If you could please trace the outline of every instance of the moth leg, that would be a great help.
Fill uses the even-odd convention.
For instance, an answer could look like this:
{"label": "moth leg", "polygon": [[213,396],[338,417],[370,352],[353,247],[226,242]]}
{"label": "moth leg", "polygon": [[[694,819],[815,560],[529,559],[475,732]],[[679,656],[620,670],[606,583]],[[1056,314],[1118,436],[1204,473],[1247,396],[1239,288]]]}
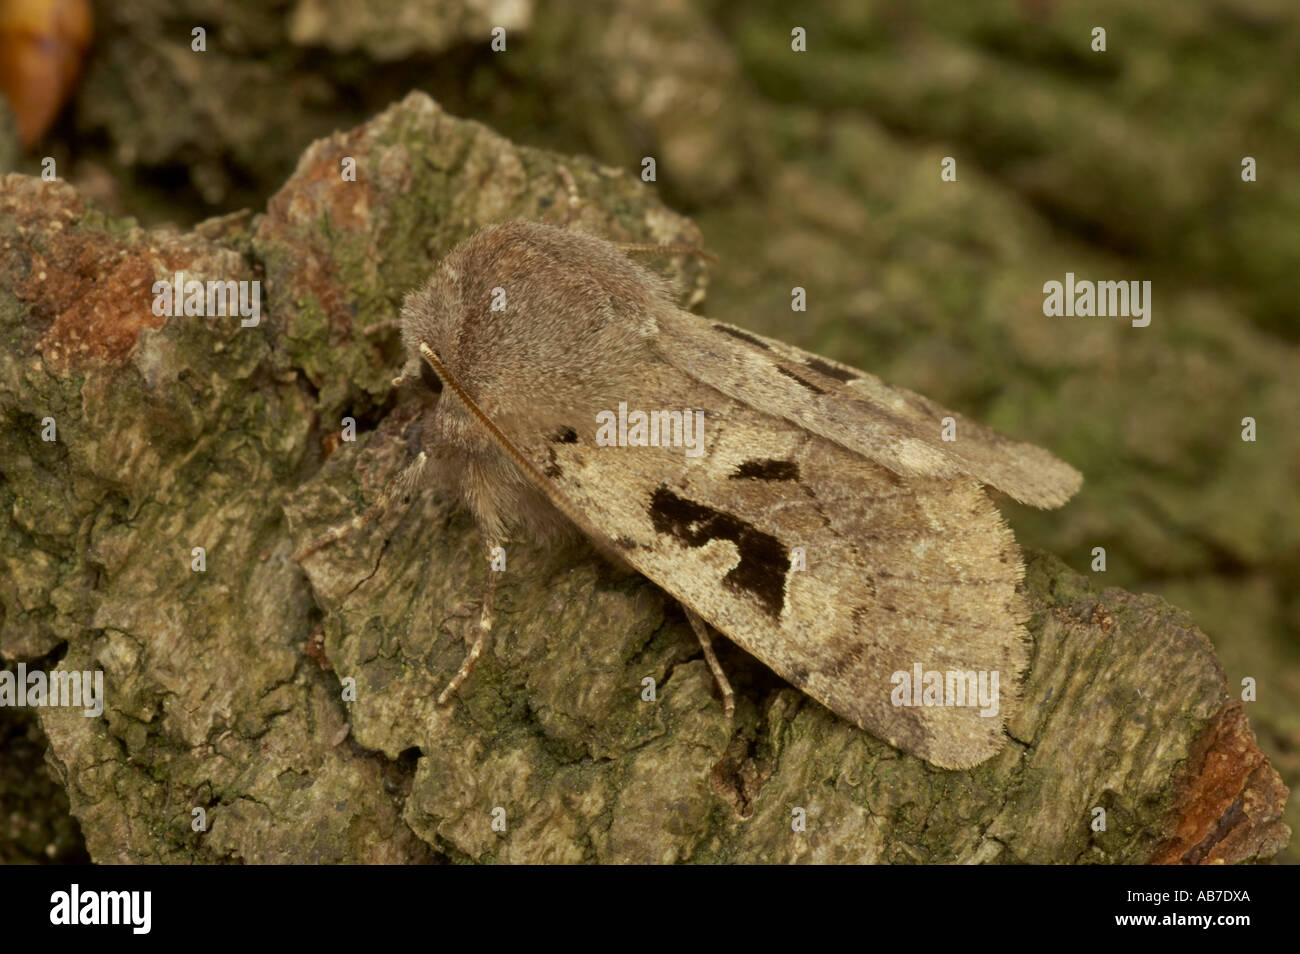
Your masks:
{"label": "moth leg", "polygon": [[556,175],[561,181],[567,194],[567,206],[565,212],[565,218],[562,227],[569,228],[580,213],[580,208],[582,200],[576,181],[567,167],[561,164],[556,166]]}
{"label": "moth leg", "polygon": [[482,605],[475,637],[458,671],[436,700],[438,705],[445,705],[453,693],[457,691],[469,676],[481,654],[489,644],[493,622],[493,607],[496,584],[497,572],[489,567],[484,587]]}
{"label": "moth leg", "polygon": [[734,715],[734,692],[713,650],[708,624],[689,608],[683,607],[703,650],[705,658],[712,672],[721,694],[725,716],[729,721]]}
{"label": "moth leg", "polygon": [[345,523],[331,528],[294,553],[292,559],[298,563],[312,554],[379,520],[385,515],[400,492],[408,491],[416,484],[428,460],[426,452],[422,451],[412,463],[388,481],[378,500],[359,515],[353,517]]}
{"label": "moth leg", "polygon": [[401,318],[397,319],[389,319],[376,322],[362,329],[362,336],[369,337],[401,329],[402,325]]}
{"label": "moth leg", "polygon": [[353,517],[345,523],[331,528],[322,534],[310,541],[291,556],[294,561],[300,563],[307,557],[357,531],[378,518],[378,503],[370,507],[363,513]]}

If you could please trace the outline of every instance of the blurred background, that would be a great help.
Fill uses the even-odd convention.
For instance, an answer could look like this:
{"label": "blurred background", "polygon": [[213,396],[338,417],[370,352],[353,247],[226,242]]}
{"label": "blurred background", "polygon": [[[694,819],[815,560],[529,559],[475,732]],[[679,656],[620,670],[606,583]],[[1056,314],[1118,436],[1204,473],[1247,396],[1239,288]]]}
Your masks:
{"label": "blurred background", "polygon": [[[1056,453],[1085,473],[1084,491],[1062,510],[1045,514],[1002,502],[1023,546],[1054,552],[1079,572],[1091,573],[1093,547],[1105,547],[1107,564],[1097,583],[1167,597],[1213,640],[1232,688],[1254,677],[1259,698],[1245,707],[1264,751],[1293,789],[1300,775],[1300,230],[1300,6],[1292,0],[1075,0],[728,2],[720,0],[114,0],[0,0],[0,171],[40,175],[44,158],[109,216],[183,228],[241,208],[262,209],[312,140],[358,124],[415,88],[427,91],[453,114],[479,120],[519,143],[582,154],[637,172],[653,156],[663,200],[698,221],[718,260],[701,311],[854,364]],[[33,719],[0,709],[0,862],[85,859]],[[1082,279],[1152,281],[1152,324],[1143,329],[1120,319],[1044,318],[1042,285],[1070,271]],[[791,287],[807,289],[808,311],[791,312]],[[956,182],[939,180],[944,157],[956,159]],[[1257,441],[1241,440],[1242,418],[1256,419]],[[1242,158],[1255,159],[1257,182],[1242,181]],[[492,28],[505,28],[506,51],[491,50]],[[790,48],[794,28],[806,31],[806,53]],[[1106,51],[1093,50],[1095,27],[1106,29]],[[1300,830],[1295,798],[1285,820]],[[1300,861],[1294,844],[1277,860]]]}

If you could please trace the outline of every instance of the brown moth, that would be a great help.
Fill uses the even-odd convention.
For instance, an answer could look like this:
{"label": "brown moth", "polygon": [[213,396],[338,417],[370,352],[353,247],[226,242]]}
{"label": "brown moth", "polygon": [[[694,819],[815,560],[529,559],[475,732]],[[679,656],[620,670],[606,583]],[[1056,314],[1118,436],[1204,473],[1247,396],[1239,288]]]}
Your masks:
{"label": "brown moth", "polygon": [[[731,692],[710,648],[707,622],[830,710],[896,747],[948,769],[975,766],[1001,749],[1028,653],[1022,559],[1010,530],[984,490],[984,484],[1037,507],[1059,507],[1081,486],[1080,474],[1038,447],[1012,440],[869,374],[676,307],[665,282],[599,237],[535,223],[512,222],[483,229],[447,254],[426,286],[406,297],[401,335],[408,359],[400,383],[426,386],[439,396],[424,420],[426,446],[434,446],[490,549],[517,533],[547,533],[569,520],[605,552],[632,566],[682,603],[701,641],[730,714]],[[1000,696],[992,713],[957,695],[898,689],[900,673],[999,673]],[[486,643],[492,621],[491,571],[477,638],[440,702],[461,686]],[[418,482],[432,459],[421,453],[403,482]],[[943,441],[944,418],[955,421],[956,441]],[[628,409],[656,412],[648,429]]]}

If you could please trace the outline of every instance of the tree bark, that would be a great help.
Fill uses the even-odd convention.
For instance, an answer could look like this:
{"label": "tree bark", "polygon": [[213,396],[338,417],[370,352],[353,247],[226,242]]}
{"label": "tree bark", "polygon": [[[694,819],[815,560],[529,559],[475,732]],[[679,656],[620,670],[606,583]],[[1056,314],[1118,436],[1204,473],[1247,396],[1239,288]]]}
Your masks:
{"label": "tree bark", "polygon": [[[1027,555],[1034,652],[1010,745],[971,772],[944,772],[890,748],[801,695],[734,647],[719,647],[738,694],[735,724],[727,724],[692,632],[677,606],[644,579],[615,570],[583,543],[514,549],[497,594],[496,639],[451,707],[434,701],[460,662],[485,568],[472,522],[436,487],[296,564],[291,554],[322,532],[363,512],[415,451],[417,403],[391,396],[401,355],[394,321],[401,299],[455,243],[490,221],[541,217],[623,241],[699,245],[700,232],[626,173],[512,144],[475,123],[455,119],[415,93],[363,126],[314,143],[264,213],[211,219],[190,232],[140,229],[96,213],[67,185],[8,175],[0,192],[0,401],[2,426],[0,648],[6,662],[105,672],[107,704],[97,719],[69,709],[37,709],[50,761],[94,860],[164,862],[671,862],[1233,862],[1271,857],[1290,837],[1280,818],[1288,791],[1261,752],[1206,638],[1183,613],[1156,598],[1096,587],[1048,554]],[[183,271],[185,279],[263,282],[263,317],[255,328],[237,317],[155,316],[152,284]],[[704,297],[701,263],[684,254],[662,263],[688,306]],[[345,416],[357,421],[357,442],[339,442]],[[57,442],[40,440],[43,418],[57,422]],[[356,182],[341,176],[345,157],[356,159]],[[794,810],[805,810],[806,831],[791,830]],[[642,699],[646,676],[656,684],[655,702]],[[205,570],[193,571],[194,548],[204,548]]]}

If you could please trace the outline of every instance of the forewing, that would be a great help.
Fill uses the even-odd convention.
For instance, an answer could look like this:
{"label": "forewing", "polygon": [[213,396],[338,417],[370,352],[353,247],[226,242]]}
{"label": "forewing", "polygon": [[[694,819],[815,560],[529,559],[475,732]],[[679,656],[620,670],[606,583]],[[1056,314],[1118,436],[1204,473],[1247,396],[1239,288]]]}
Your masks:
{"label": "forewing", "polygon": [[[1009,438],[904,388],[889,386],[872,374],[814,355],[784,343],[678,310],[659,316],[658,350],[661,357],[682,371],[753,408],[784,419],[866,457],[903,476],[951,477],[963,474],[1001,490],[1020,502],[1047,508],[1061,506],[1080,488],[1082,475],[1042,448]],[[956,440],[942,441],[942,419],[950,416],[956,421]]]}
{"label": "forewing", "polygon": [[[902,476],[794,423],[726,396],[670,366],[654,361],[628,393],[629,410],[661,409],[669,396],[673,407],[704,409],[703,454],[692,459],[681,447],[596,446],[594,420],[575,420],[547,435],[519,427],[507,435],[544,476],[548,492],[580,513],[584,530],[808,695],[890,744],[944,767],[964,768],[989,758],[1004,742],[1003,724],[1013,708],[1018,678],[1026,663],[1025,610],[1016,588],[1024,570],[1013,536],[975,479]],[[1000,696],[996,715],[982,715],[977,707],[894,706],[894,673],[912,674],[917,663],[923,670],[998,671]],[[805,569],[798,569],[798,547],[804,548]]]}

